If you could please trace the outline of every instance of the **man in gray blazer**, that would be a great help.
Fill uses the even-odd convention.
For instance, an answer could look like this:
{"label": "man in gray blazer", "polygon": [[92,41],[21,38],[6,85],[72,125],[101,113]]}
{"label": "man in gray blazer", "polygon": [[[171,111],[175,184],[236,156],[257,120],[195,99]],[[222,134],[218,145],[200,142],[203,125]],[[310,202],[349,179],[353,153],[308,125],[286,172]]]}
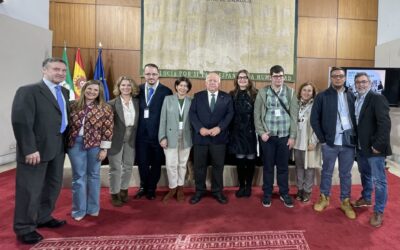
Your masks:
{"label": "man in gray blazer", "polygon": [[67,223],[65,220],[57,220],[51,216],[62,185],[63,169],[65,154],[65,138],[68,122],[69,91],[60,85],[66,78],[66,63],[60,58],[49,58],[44,61],[42,66],[43,80],[37,83],[20,87],[15,95],[12,107],[12,124],[17,144],[16,194],[15,201],[14,230],[19,241],[26,244],[35,244],[44,238],[35,230],[40,227],[57,228]]}

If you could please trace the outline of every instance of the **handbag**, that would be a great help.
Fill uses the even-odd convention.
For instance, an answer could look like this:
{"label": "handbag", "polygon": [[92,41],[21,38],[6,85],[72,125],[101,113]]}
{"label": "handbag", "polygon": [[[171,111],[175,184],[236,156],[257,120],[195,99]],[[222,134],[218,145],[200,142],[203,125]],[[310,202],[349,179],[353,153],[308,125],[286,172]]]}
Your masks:
{"label": "handbag", "polygon": [[338,112],[340,123],[341,121],[342,135],[342,146],[353,147],[357,146],[356,145],[356,137],[354,133],[353,128],[347,129],[345,130],[343,129],[341,117],[339,112]]}

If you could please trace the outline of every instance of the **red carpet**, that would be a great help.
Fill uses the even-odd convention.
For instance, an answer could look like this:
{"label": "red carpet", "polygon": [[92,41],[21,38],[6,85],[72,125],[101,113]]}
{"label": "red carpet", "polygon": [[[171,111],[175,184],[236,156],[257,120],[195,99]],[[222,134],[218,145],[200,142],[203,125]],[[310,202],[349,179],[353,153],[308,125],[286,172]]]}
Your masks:
{"label": "red carpet", "polygon": [[265,232],[251,232],[207,234],[192,234],[158,235],[116,236],[88,237],[55,238],[51,239],[46,239],[35,245],[32,249],[36,250],[61,249],[98,250],[103,249],[111,249],[115,250],[126,249],[179,249],[186,250],[209,249],[271,249],[294,250],[308,250],[309,248],[306,242],[302,231],[269,231]]}
{"label": "red carpet", "polygon": [[[183,204],[172,201],[164,205],[160,200],[166,189],[160,190],[155,201],[141,200],[132,200],[125,206],[121,208],[113,208],[109,201],[108,188],[103,188],[101,193],[102,207],[99,217],[86,217],[80,222],[73,221],[70,216],[71,202],[71,191],[63,188],[54,217],[67,219],[68,224],[62,228],[54,230],[46,229],[38,230],[46,239],[59,238],[102,236],[120,236],[125,235],[127,238],[140,235],[158,235],[219,234],[249,232],[256,234],[268,231],[272,232],[285,231],[302,231],[309,249],[400,249],[400,200],[399,196],[400,178],[388,173],[389,189],[389,202],[385,212],[384,225],[377,229],[371,227],[368,222],[373,208],[364,208],[356,210],[358,216],[356,220],[348,220],[339,208],[339,187],[335,186],[333,190],[331,204],[327,210],[319,214],[313,211],[312,206],[318,195],[318,187],[313,190],[312,202],[308,204],[302,204],[296,201],[293,209],[286,208],[275,194],[273,198],[271,208],[263,208],[260,201],[262,193],[260,187],[253,188],[254,194],[250,199],[238,199],[234,197],[234,187],[225,190],[230,202],[226,205],[221,205],[209,196],[205,197],[199,204],[191,205],[187,202]],[[15,171],[11,170],[0,174],[1,191],[0,202],[0,249],[28,249],[33,246],[28,246],[17,243],[12,228],[12,222],[14,202],[14,193]],[[359,198],[360,185],[355,185],[352,190],[353,199]],[[193,189],[184,189],[189,194],[193,194]],[[136,189],[132,188],[129,192],[131,196]],[[297,191],[292,187],[292,194]],[[258,249],[268,249],[262,247]]]}

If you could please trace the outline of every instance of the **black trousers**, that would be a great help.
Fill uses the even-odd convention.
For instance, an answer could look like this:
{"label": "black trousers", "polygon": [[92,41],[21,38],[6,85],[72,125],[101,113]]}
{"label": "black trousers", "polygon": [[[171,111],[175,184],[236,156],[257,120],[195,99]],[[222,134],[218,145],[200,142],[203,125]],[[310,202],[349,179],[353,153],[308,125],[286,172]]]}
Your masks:
{"label": "black trousers", "polygon": [[155,192],[161,173],[161,166],[165,160],[165,158],[163,150],[159,144],[157,144],[146,142],[141,142],[136,144],[136,158],[138,166],[140,178],[140,186],[149,192]]}
{"label": "black trousers", "polygon": [[283,137],[271,136],[267,142],[260,141],[261,148],[263,152],[263,186],[264,196],[271,196],[273,191],[275,167],[276,165],[277,173],[277,183],[279,187],[279,192],[281,195],[285,195],[289,193],[288,178],[288,169],[289,149],[287,145],[288,137]]}
{"label": "black trousers", "polygon": [[17,162],[16,175],[16,193],[15,200],[14,223],[14,231],[17,235],[21,235],[29,233],[35,230],[37,225],[47,222],[52,219],[51,215],[53,211],[62,186],[64,161],[66,152],[62,151],[52,160],[47,162],[42,162],[39,164],[34,166],[26,164],[23,162]]}
{"label": "black trousers", "polygon": [[223,174],[225,157],[226,145],[222,144],[215,145],[212,144],[208,145],[194,145],[194,172],[196,192],[204,194],[206,191],[206,180],[208,164],[209,160],[210,160],[212,168],[211,191],[213,194],[217,193],[222,192],[223,188]]}

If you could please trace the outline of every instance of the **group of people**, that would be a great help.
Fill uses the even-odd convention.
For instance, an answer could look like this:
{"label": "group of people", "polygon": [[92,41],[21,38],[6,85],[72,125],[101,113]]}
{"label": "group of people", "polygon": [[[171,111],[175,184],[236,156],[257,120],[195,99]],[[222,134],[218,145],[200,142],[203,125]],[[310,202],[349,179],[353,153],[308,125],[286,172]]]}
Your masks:
{"label": "group of people", "polygon": [[[295,205],[289,193],[288,170],[288,158],[293,153],[296,164],[297,188],[296,200],[309,203],[315,176],[315,169],[322,166],[320,196],[313,209],[320,212],[329,206],[332,173],[337,159],[339,166],[341,208],[348,218],[356,219],[353,207],[372,206],[371,194],[375,187],[375,208],[370,224],[377,227],[382,224],[387,197],[387,185],[385,171],[385,157],[390,154],[390,128],[389,105],[384,97],[371,91],[371,82],[366,72],[355,75],[356,97],[345,89],[345,71],[340,68],[332,68],[330,73],[331,83],[329,88],[318,94],[312,82],[301,83],[298,93],[284,83],[284,69],[277,64],[270,69],[271,85],[257,90],[247,70],[241,70],[236,74],[233,91],[226,93],[220,89],[221,78],[217,72],[208,73],[205,80],[205,90],[195,93],[192,99],[188,94],[192,87],[191,81],[185,77],[178,78],[174,83],[175,94],[159,81],[159,70],[156,64],[147,64],[144,68],[145,83],[138,86],[132,78],[124,76],[119,78],[114,86],[114,99],[105,103],[102,82],[94,80],[87,81],[81,90],[81,95],[77,101],[69,101],[68,90],[60,86],[66,75],[66,64],[61,58],[48,58],[43,63],[43,79],[37,83],[21,87],[17,90],[12,107],[12,123],[17,143],[17,162],[14,230],[19,241],[29,244],[36,243],[44,238],[35,230],[42,227],[57,228],[67,223],[52,216],[55,203],[61,189],[65,151],[70,158],[72,170],[72,218],[78,222],[86,216],[98,216],[100,211],[100,163],[108,156],[111,203],[118,208],[128,202],[128,191],[133,165],[137,161],[140,177],[140,186],[133,198],[154,200],[164,159],[167,172],[169,190],[161,201],[166,202],[175,197],[180,202],[185,200],[184,187],[188,158],[193,147],[195,192],[188,202],[196,205],[206,194],[207,167],[211,164],[211,195],[218,202],[225,205],[228,201],[223,192],[223,174],[226,153],[234,154],[239,186],[234,195],[239,198],[251,196],[258,145],[263,164],[263,188],[262,206],[271,207],[275,169],[280,199],[287,208]],[[361,198],[350,204],[351,181],[351,170],[356,154],[363,188]]]}

